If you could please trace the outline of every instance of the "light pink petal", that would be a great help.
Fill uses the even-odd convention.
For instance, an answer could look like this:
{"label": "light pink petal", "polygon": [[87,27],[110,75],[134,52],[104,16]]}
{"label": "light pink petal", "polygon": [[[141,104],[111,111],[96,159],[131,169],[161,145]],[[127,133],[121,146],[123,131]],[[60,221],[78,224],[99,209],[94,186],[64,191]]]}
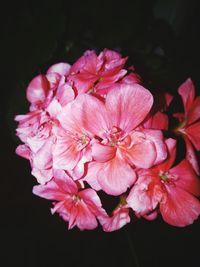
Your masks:
{"label": "light pink petal", "polygon": [[187,137],[185,135],[184,138],[186,145],[186,158],[190,163],[195,171],[197,175],[200,175],[199,165],[197,159],[194,149],[193,145],[191,143]]}
{"label": "light pink petal", "polygon": [[64,136],[57,136],[57,140],[54,147],[53,152],[53,164],[54,168],[58,169],[71,170],[76,166],[80,158],[80,152],[77,146],[77,141],[72,137],[66,133],[66,135]]}
{"label": "light pink petal", "polygon": [[57,118],[57,115],[61,112],[62,108],[60,104],[57,100],[57,99],[54,98],[48,106],[46,110],[47,110],[47,111],[51,117],[52,118]]}
{"label": "light pink petal", "polygon": [[47,70],[47,74],[52,73],[57,73],[61,75],[68,75],[69,72],[71,67],[68,63],[66,63],[60,62],[62,63],[58,63],[53,65]]}
{"label": "light pink petal", "polygon": [[75,96],[74,90],[73,90],[71,86],[65,83],[64,85],[63,85],[58,88],[56,96],[58,100],[62,107],[63,106],[64,106],[70,102],[74,100]]}
{"label": "light pink petal", "polygon": [[101,163],[102,167],[97,174],[98,178],[98,181],[102,188],[107,194],[112,195],[119,195],[123,193],[135,182],[136,176],[134,170],[123,160],[118,157],[120,156],[116,156],[116,157],[109,161],[105,163]]}
{"label": "light pink petal", "polygon": [[76,222],[77,227],[81,230],[86,230],[84,229],[90,230],[95,229],[98,225],[96,217],[91,211],[89,207],[83,202],[78,205],[77,205],[76,209],[78,209],[77,215]]}
{"label": "light pink petal", "polygon": [[90,95],[83,94],[78,96],[72,104],[71,113],[73,117],[72,119],[74,123],[86,131],[94,135],[98,135],[102,132],[104,132],[107,128],[105,107],[103,103],[95,97]]}
{"label": "light pink petal", "polygon": [[[126,150],[126,156],[131,164],[135,165],[137,167],[145,168],[150,168],[154,163],[157,157],[156,147],[155,147],[154,143],[147,139],[146,139],[141,140],[135,144],[133,144],[131,148]],[[132,134],[131,138],[134,140],[134,135],[136,134]]]}
{"label": "light pink petal", "polygon": [[120,229],[128,223],[130,223],[129,209],[127,208],[122,208],[115,209],[112,215],[112,217],[105,216],[101,216],[99,219],[100,222],[103,227],[103,230],[106,232],[110,232],[115,231]]}
{"label": "light pink petal", "polygon": [[200,151],[200,133],[199,135],[200,131],[200,122],[198,122],[196,123],[191,125],[185,129],[186,134],[187,136],[194,146],[196,150]]}
{"label": "light pink petal", "polygon": [[183,160],[176,166],[170,170],[170,174],[175,175],[173,176],[178,176],[178,178],[179,179],[175,180],[176,187],[177,186],[194,195],[199,196],[200,194],[200,181],[198,177],[195,173],[192,167],[188,161],[187,160]]}
{"label": "light pink petal", "polygon": [[130,84],[136,83],[140,84],[141,82],[141,78],[138,74],[134,73],[131,73],[127,75],[122,79],[121,83]]}
{"label": "light pink petal", "polygon": [[47,94],[48,88],[48,82],[45,76],[43,75],[38,75],[30,82],[27,88],[27,98],[30,103],[35,104],[39,104],[44,102]]}
{"label": "light pink petal", "polygon": [[156,164],[160,163],[164,160],[166,159],[167,155],[167,147],[164,141],[164,139],[163,135],[161,131],[157,130],[145,129],[147,130],[143,130],[143,131],[145,134],[147,140],[149,140],[155,145],[156,151],[157,156],[155,161],[154,164]]}
{"label": "light pink petal", "polygon": [[87,182],[93,189],[97,191],[102,189],[101,188],[101,187],[98,181],[97,177],[99,172],[102,167],[102,164],[97,162],[92,162],[87,165],[87,172],[83,179],[82,180]]}
{"label": "light pink petal", "polygon": [[188,125],[195,122],[196,121],[200,119],[200,96],[198,97],[196,97],[196,98],[192,104],[188,112],[187,117],[187,123]]}
{"label": "light pink petal", "polygon": [[137,84],[129,85],[122,84],[118,87],[109,92],[106,99],[106,108],[109,114],[109,118],[110,128],[114,126],[118,127],[126,132],[130,132],[132,130],[142,122],[147,115],[151,108],[153,103],[153,98],[150,92],[141,86]]}
{"label": "light pink petal", "polygon": [[194,85],[191,79],[189,77],[178,89],[179,94],[181,95],[185,111],[186,114],[189,110],[194,100],[195,96],[195,90]]}
{"label": "light pink petal", "polygon": [[200,213],[200,204],[199,200],[187,192],[177,187],[174,187],[170,186],[172,187],[167,187],[168,191],[167,197],[160,203],[160,211],[163,218],[167,223],[176,226],[183,227],[192,224],[198,217]]}
{"label": "light pink petal", "polygon": [[128,204],[128,206],[132,208],[135,212],[141,216],[147,215],[155,209],[162,198],[162,192],[159,181],[155,182],[154,181],[154,177],[147,171],[142,174],[144,175],[139,175],[139,178],[136,183],[131,190],[126,200]]}
{"label": "light pink petal", "polygon": [[116,154],[116,148],[111,146],[103,145],[99,143],[94,143],[92,146],[92,155],[94,160],[98,162],[105,162],[110,160],[114,158]]}
{"label": "light pink petal", "polygon": [[30,158],[30,152],[31,154],[30,148],[26,145],[19,145],[16,149],[16,151],[15,151],[17,155],[18,155],[24,158],[29,160]]}
{"label": "light pink petal", "polygon": [[165,142],[167,146],[168,152],[168,156],[166,160],[162,163],[157,166],[154,167],[154,169],[158,169],[159,172],[162,171],[164,172],[169,170],[172,166],[175,160],[176,156],[176,140],[171,138],[170,138],[165,141]]}
{"label": "light pink petal", "polygon": [[51,180],[53,176],[53,172],[52,168],[46,169],[40,169],[33,167],[31,173],[37,180],[37,182],[41,184],[42,185],[43,185]]}

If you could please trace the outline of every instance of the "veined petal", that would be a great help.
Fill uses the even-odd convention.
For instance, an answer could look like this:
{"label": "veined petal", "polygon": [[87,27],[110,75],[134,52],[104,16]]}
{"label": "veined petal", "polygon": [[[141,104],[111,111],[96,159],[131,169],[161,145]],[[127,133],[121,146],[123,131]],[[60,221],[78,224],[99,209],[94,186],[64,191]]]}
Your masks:
{"label": "veined petal", "polygon": [[193,196],[189,193],[177,187],[167,186],[168,193],[167,195],[160,204],[160,211],[163,218],[167,223],[176,226],[183,227],[191,224],[197,219],[200,214],[200,203],[198,199]]}
{"label": "veined petal", "polygon": [[199,196],[200,194],[200,181],[189,162],[187,160],[183,160],[176,166],[170,170],[170,174],[180,177],[175,181],[176,186],[177,186],[194,195]]}
{"label": "veined petal", "polygon": [[153,97],[149,91],[138,84],[120,84],[119,87],[112,90],[108,93],[106,100],[106,108],[108,112],[109,118],[110,128],[114,126],[118,127],[126,132],[130,132],[132,130],[142,122],[147,115],[151,108],[153,103]]}
{"label": "veined petal", "polygon": [[99,184],[100,184],[102,188],[107,194],[114,195],[119,195],[123,193],[134,183],[136,179],[136,175],[134,171],[124,160],[120,159],[118,155],[116,157],[109,161],[104,163],[101,163],[102,167],[97,174]]}
{"label": "veined petal", "polygon": [[105,162],[110,160],[115,157],[116,153],[116,148],[111,146],[103,145],[98,143],[94,143],[92,146],[92,155],[94,160],[98,162]]}

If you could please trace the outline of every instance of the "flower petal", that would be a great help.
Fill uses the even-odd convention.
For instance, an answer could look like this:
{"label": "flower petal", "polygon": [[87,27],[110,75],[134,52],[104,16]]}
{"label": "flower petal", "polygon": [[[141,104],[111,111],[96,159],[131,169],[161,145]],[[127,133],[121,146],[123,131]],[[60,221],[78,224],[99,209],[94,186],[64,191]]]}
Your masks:
{"label": "flower petal", "polygon": [[111,146],[103,145],[98,143],[94,143],[92,146],[92,155],[94,160],[98,162],[105,162],[110,160],[115,157],[116,153],[116,148]]}
{"label": "flower petal", "polygon": [[192,224],[198,217],[200,214],[200,204],[199,200],[187,192],[177,187],[167,187],[168,193],[167,195],[160,204],[160,211],[163,218],[167,223],[175,226],[182,227]]}
{"label": "flower petal", "polygon": [[198,164],[197,158],[195,153],[194,148],[192,144],[186,136],[184,136],[184,138],[186,145],[186,158],[190,163],[195,171],[197,175],[200,175],[199,165]]}
{"label": "flower petal", "polygon": [[116,156],[116,157],[109,161],[104,163],[101,163],[102,167],[97,174],[99,184],[100,184],[102,188],[107,194],[114,195],[119,195],[123,193],[135,182],[136,176],[134,170],[123,160],[118,157],[120,156]]}
{"label": "flower petal", "polygon": [[196,123],[191,125],[185,129],[185,132],[187,136],[190,140],[194,146],[196,150],[200,151],[200,133],[199,135],[200,131],[200,122],[198,122]]}
{"label": "flower petal", "polygon": [[151,108],[153,103],[153,98],[150,92],[141,86],[137,84],[120,84],[119,87],[112,90],[108,93],[106,100],[106,108],[109,114],[109,118],[110,128],[114,127],[112,126],[118,127],[126,132],[130,132],[132,130],[142,122],[147,115]]}
{"label": "flower petal", "polygon": [[195,90],[194,85],[191,79],[189,77],[178,89],[179,94],[181,95],[185,111],[186,114],[189,110],[194,100],[195,96]]}
{"label": "flower petal", "polygon": [[53,65],[47,70],[47,74],[52,73],[57,73],[61,75],[68,75],[69,71],[71,67],[68,63],[66,63],[60,62],[62,63],[58,63]]}

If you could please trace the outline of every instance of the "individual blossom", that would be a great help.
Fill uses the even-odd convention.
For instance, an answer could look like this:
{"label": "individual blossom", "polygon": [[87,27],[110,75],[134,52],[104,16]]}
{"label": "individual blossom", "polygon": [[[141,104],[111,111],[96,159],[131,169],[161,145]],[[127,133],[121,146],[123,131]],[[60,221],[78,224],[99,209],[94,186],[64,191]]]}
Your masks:
{"label": "individual blossom", "polygon": [[191,79],[188,79],[179,87],[178,92],[182,98],[184,109],[184,113],[178,113],[174,114],[174,117],[178,118],[179,122],[179,124],[177,128],[176,126],[175,133],[180,134],[184,138],[186,145],[186,157],[189,162],[190,162],[197,174],[200,174],[199,167],[195,153],[194,148],[198,151],[200,151],[200,133],[199,135],[200,129],[200,96],[195,97],[195,90],[194,85]]}
{"label": "individual blossom", "polygon": [[81,230],[88,229],[92,229],[96,228],[98,224],[97,217],[105,213],[104,209],[102,207],[101,202],[97,194],[92,188],[82,189],[79,183],[74,182],[71,177],[69,177],[65,171],[61,170],[54,170],[54,174],[53,179],[44,185],[38,185],[34,186],[33,191],[34,194],[47,199],[55,201],[54,206],[51,210],[52,214],[57,213],[68,223],[68,229],[72,229],[75,225]]}
{"label": "individual blossom", "polygon": [[168,147],[169,155],[167,159],[162,163],[146,170],[142,169],[138,171],[138,179],[137,181],[131,190],[126,200],[129,206],[135,211],[137,215],[152,218],[152,219],[156,217],[156,213],[159,208],[161,214],[164,220],[169,224],[181,227],[191,224],[197,219],[200,213],[200,203],[197,198],[200,194],[200,182],[188,161],[184,159],[177,165],[173,167],[176,153],[176,142],[173,138],[166,141]]}
{"label": "individual blossom", "polygon": [[95,51],[86,51],[82,57],[78,59],[78,61],[73,64],[70,70],[70,75],[69,73],[68,79],[73,85],[71,86],[75,87],[78,93],[85,93],[87,92],[96,93],[100,95],[106,95],[112,85],[123,77],[124,77],[127,72],[123,67],[127,59],[128,58],[122,58],[120,54],[114,51],[109,50],[105,49],[97,57]]}
{"label": "individual blossom", "polygon": [[[130,85],[121,84],[116,88],[108,92],[104,103],[92,95],[84,94],[78,96],[71,106],[72,109],[71,114],[73,114],[71,118],[74,124],[78,126],[84,134],[89,134],[93,141],[91,144],[92,155],[93,161],[88,164],[88,172],[84,178],[88,183],[97,185],[108,194],[113,195],[119,195],[123,193],[135,182],[136,176],[134,167],[139,167],[148,168],[157,163],[164,160],[167,154],[165,145],[163,141],[163,137],[161,132],[156,130],[143,129],[141,130],[137,128],[147,115],[153,103],[153,98],[150,92],[138,84]],[[95,183],[89,179],[91,164],[96,171],[93,179],[96,179]]]}

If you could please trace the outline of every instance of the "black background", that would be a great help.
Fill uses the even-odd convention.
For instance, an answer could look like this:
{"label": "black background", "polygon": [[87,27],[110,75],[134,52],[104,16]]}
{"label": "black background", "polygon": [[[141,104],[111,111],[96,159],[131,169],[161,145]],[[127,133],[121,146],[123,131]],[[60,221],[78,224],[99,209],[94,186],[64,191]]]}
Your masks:
{"label": "black background", "polygon": [[100,228],[92,231],[67,230],[67,225],[57,216],[52,216],[49,209],[51,205],[48,201],[34,196],[31,191],[36,180],[31,176],[29,162],[15,155],[15,149],[19,141],[15,136],[16,125],[13,120],[14,115],[26,113],[28,109],[28,104],[25,98],[26,87],[31,78],[39,73],[44,72],[50,64],[62,61],[72,63],[87,49],[95,49],[98,53],[105,47],[119,51],[124,56],[129,55],[129,65],[133,64],[137,72],[142,76],[144,84],[150,89],[155,96],[158,92],[167,90],[175,94],[177,88],[187,77],[191,77],[195,83],[198,95],[200,87],[200,70],[199,66],[200,56],[200,14],[197,1],[149,1],[123,1],[119,3],[112,1],[51,1],[19,1],[6,3],[6,7],[1,9],[3,30],[1,41],[1,112],[0,116],[1,132],[1,144],[0,148],[1,166],[1,245],[1,266],[85,266],[138,266],[142,267],[179,266],[199,266],[199,234],[200,220],[185,228],[175,228],[164,223],[161,218],[151,222],[133,219],[131,223],[119,231],[111,233],[104,233]]}

